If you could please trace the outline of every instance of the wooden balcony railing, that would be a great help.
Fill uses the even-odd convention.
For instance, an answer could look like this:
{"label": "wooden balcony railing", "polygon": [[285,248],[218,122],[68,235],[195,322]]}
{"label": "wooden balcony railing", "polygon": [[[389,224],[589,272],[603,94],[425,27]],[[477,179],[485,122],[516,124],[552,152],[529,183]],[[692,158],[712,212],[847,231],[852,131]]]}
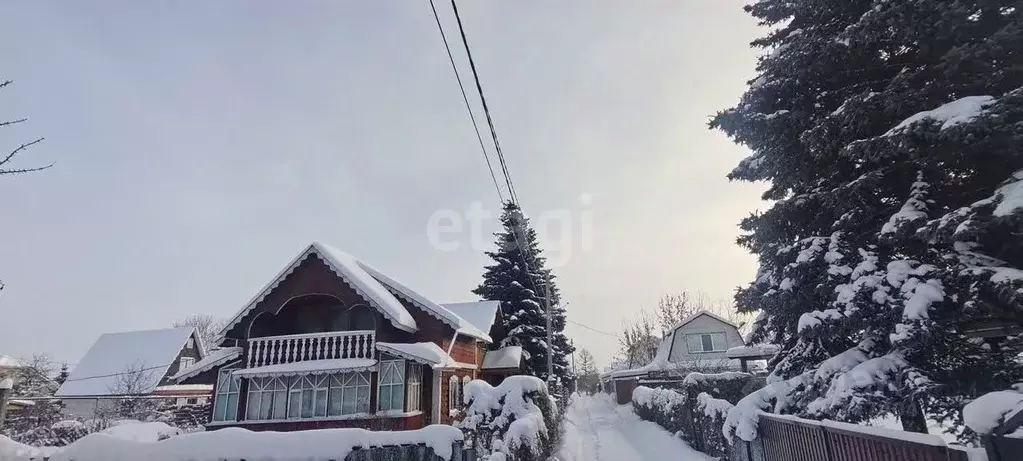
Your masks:
{"label": "wooden balcony railing", "polygon": [[373,358],[376,333],[372,330],[359,330],[264,337],[252,338],[248,341],[247,363],[249,368],[313,360],[323,360],[357,358]]}

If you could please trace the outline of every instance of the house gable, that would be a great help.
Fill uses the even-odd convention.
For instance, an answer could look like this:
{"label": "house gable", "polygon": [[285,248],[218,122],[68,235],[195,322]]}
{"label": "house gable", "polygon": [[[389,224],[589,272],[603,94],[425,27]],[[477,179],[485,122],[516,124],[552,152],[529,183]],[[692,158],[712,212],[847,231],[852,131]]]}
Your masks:
{"label": "house gable", "polygon": [[[725,351],[730,348],[744,345],[741,335],[734,324],[710,312],[702,311],[679,324],[673,331],[668,361],[674,363],[692,361],[725,360]],[[717,333],[724,333],[724,344],[722,349],[710,352],[690,351],[687,341],[687,335],[706,334],[714,334]]]}
{"label": "house gable", "polygon": [[305,249],[233,317],[221,332],[221,338],[244,339],[247,335],[238,326],[247,326],[254,314],[280,309],[286,302],[294,297],[313,294],[326,294],[339,298],[347,306],[363,304],[373,307],[397,329],[408,332],[416,331],[418,326],[406,306],[397,299],[360,267],[356,261],[348,255],[322,244],[314,243]]}

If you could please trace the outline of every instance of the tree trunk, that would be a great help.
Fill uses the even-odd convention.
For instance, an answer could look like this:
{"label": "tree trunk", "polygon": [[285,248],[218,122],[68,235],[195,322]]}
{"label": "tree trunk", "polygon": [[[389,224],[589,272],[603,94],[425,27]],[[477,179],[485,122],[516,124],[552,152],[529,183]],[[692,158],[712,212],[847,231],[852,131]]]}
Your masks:
{"label": "tree trunk", "polygon": [[899,413],[899,417],[904,430],[909,432],[928,433],[926,421],[922,410],[915,398],[907,397],[900,406]]}

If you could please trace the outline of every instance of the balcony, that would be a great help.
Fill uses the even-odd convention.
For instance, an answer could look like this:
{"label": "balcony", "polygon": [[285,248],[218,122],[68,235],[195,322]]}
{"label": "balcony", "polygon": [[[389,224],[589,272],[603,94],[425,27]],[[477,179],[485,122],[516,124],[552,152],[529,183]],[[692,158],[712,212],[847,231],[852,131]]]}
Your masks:
{"label": "balcony", "polygon": [[261,337],[248,339],[248,353],[246,363],[249,368],[316,360],[353,359],[373,359],[376,333],[372,330],[359,330]]}

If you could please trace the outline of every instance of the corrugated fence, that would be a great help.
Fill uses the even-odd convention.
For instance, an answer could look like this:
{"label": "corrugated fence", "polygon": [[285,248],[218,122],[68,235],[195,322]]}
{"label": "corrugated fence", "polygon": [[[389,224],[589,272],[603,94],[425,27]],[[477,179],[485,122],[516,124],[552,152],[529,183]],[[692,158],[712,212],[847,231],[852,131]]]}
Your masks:
{"label": "corrugated fence", "polygon": [[961,461],[968,461],[969,455],[961,449],[947,446],[940,437],[839,423],[808,420],[791,417],[764,414],[759,417],[759,436],[753,443],[736,439],[729,456],[734,461]]}

